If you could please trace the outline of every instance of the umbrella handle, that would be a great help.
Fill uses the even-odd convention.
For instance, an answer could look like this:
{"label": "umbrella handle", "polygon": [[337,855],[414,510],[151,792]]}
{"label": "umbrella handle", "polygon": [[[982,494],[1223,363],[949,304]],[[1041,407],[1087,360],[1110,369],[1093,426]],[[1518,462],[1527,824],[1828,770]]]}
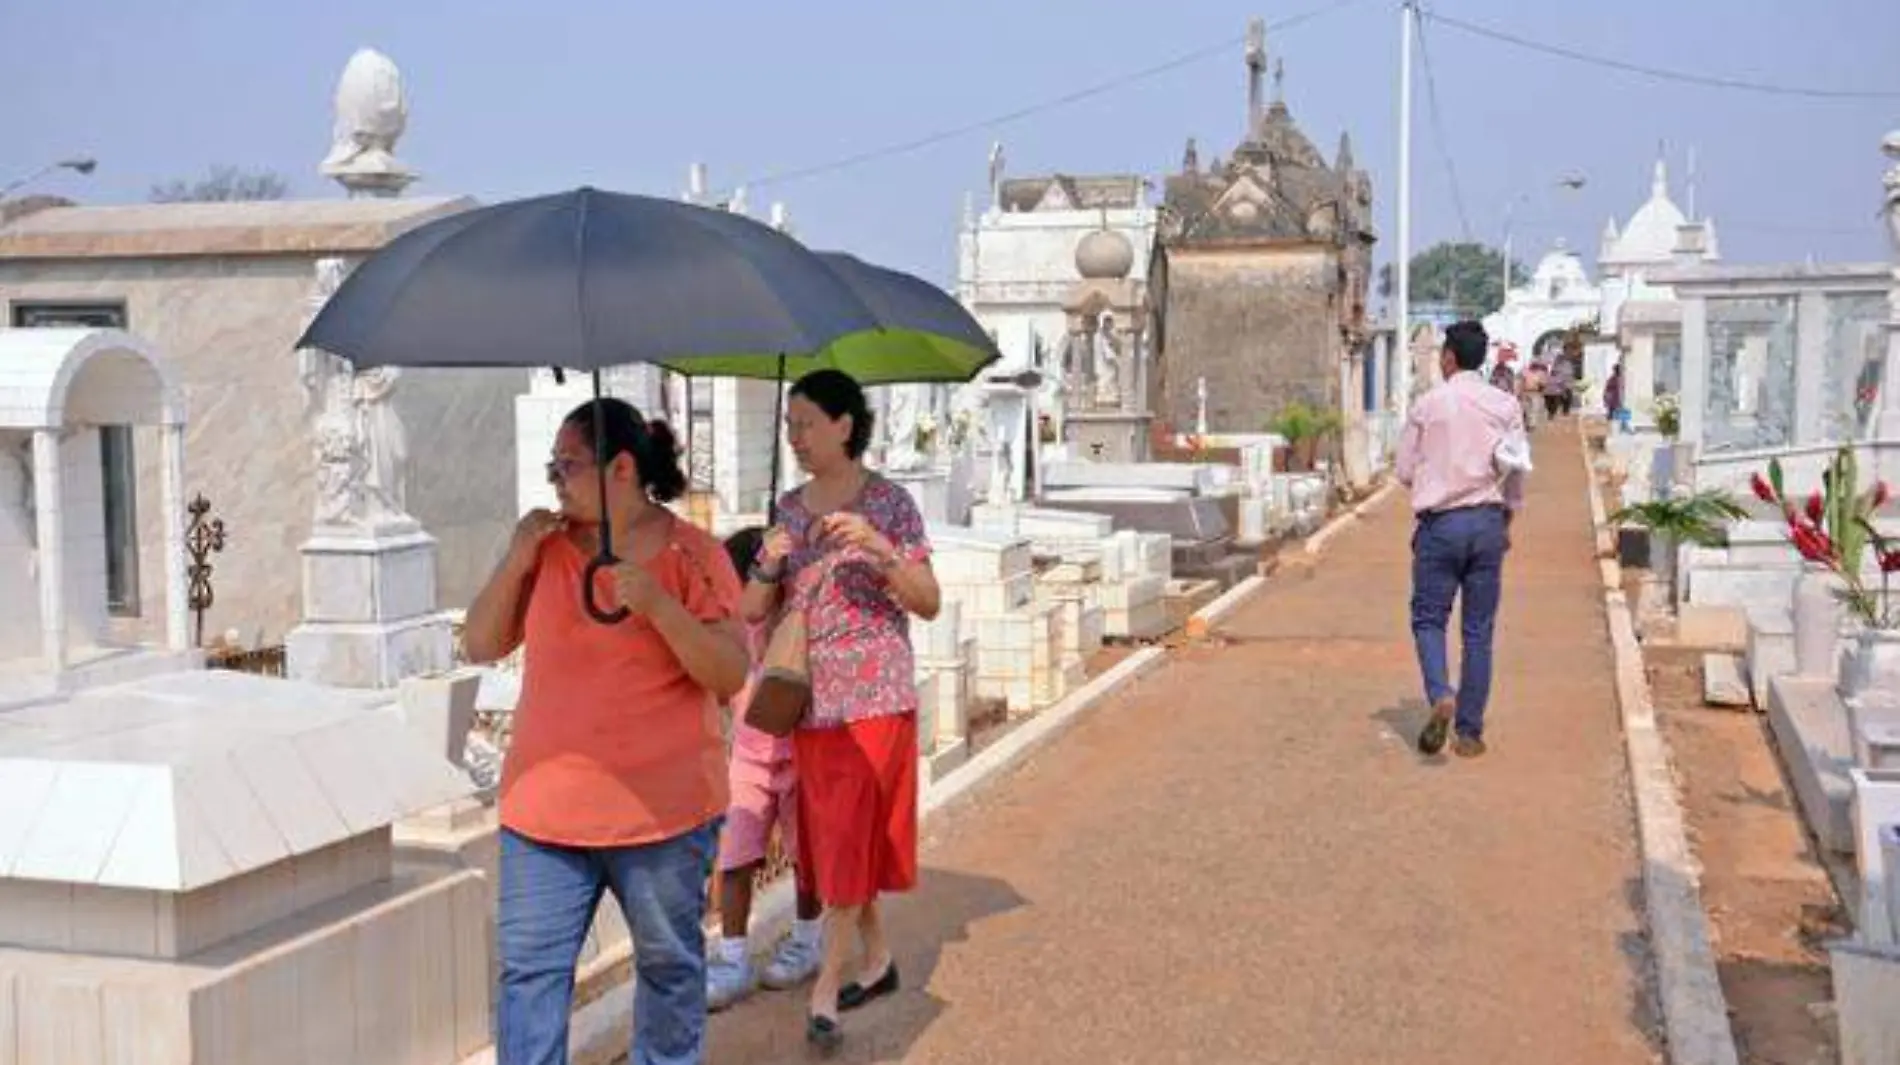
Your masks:
{"label": "umbrella handle", "polygon": [[595,577],[598,573],[616,564],[618,560],[610,555],[601,555],[590,560],[584,571],[582,585],[582,599],[585,610],[592,619],[602,625],[616,625],[630,616],[630,611],[623,605],[609,611],[603,609],[595,603],[596,585]]}

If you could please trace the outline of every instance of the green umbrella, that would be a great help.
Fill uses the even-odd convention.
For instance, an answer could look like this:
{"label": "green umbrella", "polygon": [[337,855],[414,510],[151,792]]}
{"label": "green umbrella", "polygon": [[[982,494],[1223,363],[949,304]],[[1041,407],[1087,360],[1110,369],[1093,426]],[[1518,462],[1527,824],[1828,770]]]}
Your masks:
{"label": "green umbrella", "polygon": [[[968,311],[940,288],[912,275],[866,263],[845,253],[827,252],[817,256],[872,313],[880,327],[846,334],[813,352],[705,354],[660,364],[681,375],[794,381],[815,370],[841,370],[862,385],[967,382],[1001,357],[993,338]],[[781,448],[772,448],[770,520],[776,521],[776,503],[780,479]],[[784,389],[779,390],[774,426],[783,422]]]}
{"label": "green umbrella", "polygon": [[692,357],[660,362],[667,369],[686,376],[741,378],[792,381],[819,369],[840,370],[866,386],[908,383],[959,383],[968,381],[1001,356],[992,337],[956,300],[939,288],[912,275],[866,263],[845,253],[827,252],[817,256],[872,313],[879,328],[851,332],[812,352],[769,351],[696,354]]}

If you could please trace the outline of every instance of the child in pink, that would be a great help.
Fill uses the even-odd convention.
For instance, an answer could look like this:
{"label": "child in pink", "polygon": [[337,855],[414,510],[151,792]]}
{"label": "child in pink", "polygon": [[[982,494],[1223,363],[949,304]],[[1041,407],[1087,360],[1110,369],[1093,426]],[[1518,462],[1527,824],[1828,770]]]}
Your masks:
{"label": "child in pink", "polygon": [[[733,699],[732,741],[729,762],[730,805],[724,820],[718,858],[722,936],[716,941],[707,971],[708,1007],[717,1011],[750,993],[756,981],[746,943],[754,881],[764,862],[773,826],[779,829],[784,854],[797,855],[797,781],[790,738],[778,739],[745,724],[745,709],[759,678],[770,625],[749,626],[748,639],[752,668],[746,687]],[[822,909],[816,898],[801,890],[792,932],[779,946],[756,982],[770,988],[790,988],[811,977],[822,958]],[[748,527],[725,541],[735,568],[742,574],[750,569],[763,543],[763,530]]]}

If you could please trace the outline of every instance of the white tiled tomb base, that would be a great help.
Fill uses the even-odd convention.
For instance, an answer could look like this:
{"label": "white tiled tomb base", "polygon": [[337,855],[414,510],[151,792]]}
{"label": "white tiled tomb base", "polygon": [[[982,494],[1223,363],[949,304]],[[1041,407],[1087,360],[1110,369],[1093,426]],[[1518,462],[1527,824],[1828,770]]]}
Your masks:
{"label": "white tiled tomb base", "polygon": [[461,871],[431,876],[404,874],[372,884],[179,962],[18,949],[0,950],[0,1061],[27,1063],[126,1063],[130,1065],[334,1065],[454,1065],[490,1042],[488,932],[491,904],[480,876]]}

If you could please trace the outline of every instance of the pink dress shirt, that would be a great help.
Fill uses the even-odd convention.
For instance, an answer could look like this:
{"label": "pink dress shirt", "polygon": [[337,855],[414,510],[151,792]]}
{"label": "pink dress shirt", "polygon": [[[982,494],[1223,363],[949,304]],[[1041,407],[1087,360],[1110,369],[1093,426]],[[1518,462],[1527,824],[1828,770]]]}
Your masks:
{"label": "pink dress shirt", "polygon": [[1499,445],[1511,440],[1521,444],[1525,436],[1522,408],[1515,398],[1489,384],[1477,372],[1461,371],[1424,395],[1413,406],[1401,440],[1396,465],[1397,479],[1409,487],[1415,514],[1500,503],[1515,512],[1523,502],[1522,472],[1514,471],[1502,475],[1496,458]]}

